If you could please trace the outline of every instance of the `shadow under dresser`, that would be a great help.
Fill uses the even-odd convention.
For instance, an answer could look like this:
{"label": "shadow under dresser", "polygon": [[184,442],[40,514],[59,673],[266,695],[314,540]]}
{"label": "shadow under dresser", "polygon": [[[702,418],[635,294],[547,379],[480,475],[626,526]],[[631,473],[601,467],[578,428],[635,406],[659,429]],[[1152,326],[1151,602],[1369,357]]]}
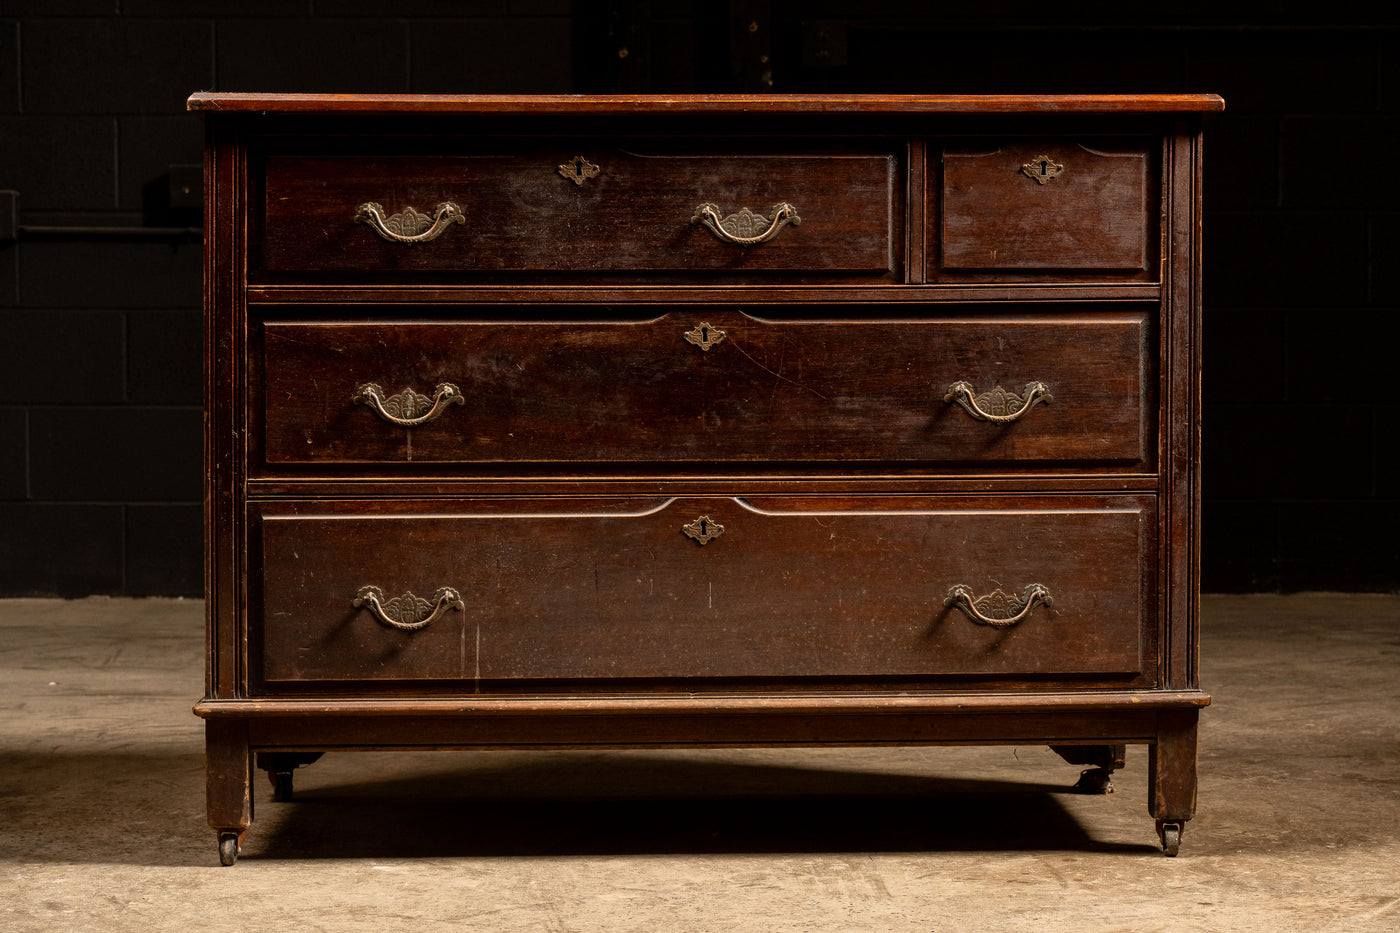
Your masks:
{"label": "shadow under dresser", "polygon": [[260,765],[286,799],[295,767],[338,749],[1047,744],[1084,771],[1079,787],[1103,791],[1129,744],[1148,745],[1149,809],[1165,852],[1175,855],[1196,795],[1198,597],[1201,114],[1224,107],[1215,95],[1036,97],[490,97],[200,94],[189,101],[206,118],[207,694],[194,709],[206,721],[209,820],[229,865],[253,816],[252,776]]}

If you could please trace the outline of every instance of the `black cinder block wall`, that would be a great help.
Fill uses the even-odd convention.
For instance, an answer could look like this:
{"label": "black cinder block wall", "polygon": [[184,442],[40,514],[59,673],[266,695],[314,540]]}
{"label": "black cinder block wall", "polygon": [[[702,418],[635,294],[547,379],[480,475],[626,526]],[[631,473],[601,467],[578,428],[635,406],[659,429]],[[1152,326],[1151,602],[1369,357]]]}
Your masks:
{"label": "black cinder block wall", "polygon": [[0,595],[200,595],[202,558],[200,243],[185,231],[203,221],[182,190],[189,168],[202,160],[202,128],[182,107],[193,90],[516,93],[702,91],[976,93],[1211,91],[1226,96],[1229,110],[1208,127],[1207,170],[1205,587],[1214,590],[1400,590],[1400,400],[1391,383],[1400,330],[1400,186],[1391,179],[1400,153],[1400,33],[1394,12],[1350,19],[1325,9],[1302,21],[1242,3],[1176,4],[1167,13],[1099,3],[1049,11],[1042,3],[984,2],[966,14],[911,0],[728,0],[401,0],[0,0],[0,188],[19,193],[0,197]]}

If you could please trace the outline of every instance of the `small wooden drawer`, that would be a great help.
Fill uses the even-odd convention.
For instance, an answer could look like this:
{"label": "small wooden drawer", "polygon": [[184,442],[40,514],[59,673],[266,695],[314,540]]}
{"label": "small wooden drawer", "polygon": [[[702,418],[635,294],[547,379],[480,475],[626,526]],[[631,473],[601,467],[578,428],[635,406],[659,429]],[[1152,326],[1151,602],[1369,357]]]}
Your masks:
{"label": "small wooden drawer", "polygon": [[445,513],[432,503],[265,503],[254,523],[255,587],[250,613],[250,667],[259,693],[359,682],[403,682],[404,688],[468,693],[616,689],[622,684],[667,689],[728,688],[803,681],[829,685],[916,684],[946,679],[1074,684],[1147,684],[1155,677],[1156,639],[1151,580],[1154,513],[1151,497],[1025,501],[853,496],[816,497],[456,501]]}
{"label": "small wooden drawer", "polygon": [[832,149],[829,144],[756,147],[753,143],[677,145],[642,142],[623,147],[585,139],[550,143],[442,144],[443,154],[340,156],[273,152],[262,160],[261,243],[253,274],[337,273],[352,280],[374,280],[398,274],[663,273],[738,275],[749,273],[810,273],[890,277],[895,273],[896,233],[902,229],[903,161],[892,151]]}
{"label": "small wooden drawer", "polygon": [[940,203],[930,215],[937,218],[941,268],[948,270],[1024,271],[1041,270],[1113,270],[1124,274],[1145,272],[1154,267],[1157,251],[1151,237],[1157,227],[1151,220],[1159,202],[1151,150],[1142,144],[1081,143],[1060,139],[1032,139],[943,148]]}
{"label": "small wooden drawer", "polygon": [[758,318],[738,312],[685,310],[633,323],[570,321],[331,322],[267,321],[261,325],[262,396],[252,401],[262,423],[261,461],[267,469],[336,464],[412,464],[415,470],[454,464],[559,463],[845,463],[1114,464],[1149,465],[1154,461],[1149,411],[1153,411],[1149,312],[1061,310],[1057,315],[887,320]]}

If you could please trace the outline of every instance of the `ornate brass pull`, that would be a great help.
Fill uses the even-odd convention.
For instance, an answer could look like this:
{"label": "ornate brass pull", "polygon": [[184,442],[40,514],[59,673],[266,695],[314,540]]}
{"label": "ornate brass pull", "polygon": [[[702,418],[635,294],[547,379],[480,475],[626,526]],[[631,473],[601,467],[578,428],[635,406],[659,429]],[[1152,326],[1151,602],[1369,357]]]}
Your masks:
{"label": "ornate brass pull", "polygon": [[432,399],[407,388],[395,395],[387,396],[379,385],[367,382],[356,387],[352,402],[368,405],[385,421],[403,427],[411,427],[437,420],[448,405],[465,403],[461,390],[450,382],[436,385]]}
{"label": "ornate brass pull", "polygon": [[464,612],[464,603],[458,591],[450,587],[437,588],[432,601],[419,598],[411,592],[386,600],[383,591],[373,585],[360,588],[352,602],[356,608],[368,607],[377,620],[386,626],[405,631],[414,631],[424,628],[434,622],[448,609],[453,608]]}
{"label": "ornate brass pull", "polygon": [[780,202],[770,209],[771,219],[746,208],[723,218],[717,205],[708,202],[698,205],[691,219],[692,224],[700,223],[707,227],[720,241],[741,246],[751,246],[763,243],[774,238],[782,227],[788,224],[800,225],[801,221],[794,206],[786,202]]}
{"label": "ornate brass pull", "polygon": [[1041,584],[1035,583],[1026,587],[1020,597],[1009,595],[998,589],[979,598],[974,598],[970,587],[960,584],[956,585],[949,590],[944,605],[961,609],[973,622],[997,628],[1009,628],[1021,622],[1039,602],[1049,607],[1052,601],[1048,588]]}
{"label": "ornate brass pull", "polygon": [[682,526],[682,532],[702,546],[706,545],[724,533],[724,527],[706,515],[698,518],[694,521]]}
{"label": "ornate brass pull", "polygon": [[386,240],[410,245],[431,241],[442,235],[451,224],[465,224],[465,216],[461,208],[452,202],[442,202],[436,206],[434,216],[430,217],[409,207],[402,212],[385,217],[383,206],[376,202],[366,202],[357,207],[354,219],[356,223],[366,223],[381,237]]}
{"label": "ornate brass pull", "polygon": [[1039,382],[1028,383],[1023,389],[1023,396],[1008,392],[999,386],[981,395],[975,395],[972,385],[964,380],[949,385],[944,402],[957,402],[977,420],[995,423],[1008,423],[1020,420],[1034,405],[1051,402],[1053,398],[1046,384]]}

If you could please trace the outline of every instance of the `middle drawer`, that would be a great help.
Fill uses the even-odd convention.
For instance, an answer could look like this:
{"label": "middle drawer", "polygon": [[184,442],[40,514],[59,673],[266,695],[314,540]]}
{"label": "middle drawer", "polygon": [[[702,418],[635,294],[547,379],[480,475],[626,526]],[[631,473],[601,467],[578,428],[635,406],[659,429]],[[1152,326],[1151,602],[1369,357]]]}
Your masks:
{"label": "middle drawer", "polygon": [[260,458],[266,470],[334,464],[646,463],[1057,462],[1151,467],[1151,326],[1147,311],[910,320],[765,320],[735,311],[684,310],[637,322],[530,321],[368,322],[267,321],[262,325],[253,404],[262,421]]}

